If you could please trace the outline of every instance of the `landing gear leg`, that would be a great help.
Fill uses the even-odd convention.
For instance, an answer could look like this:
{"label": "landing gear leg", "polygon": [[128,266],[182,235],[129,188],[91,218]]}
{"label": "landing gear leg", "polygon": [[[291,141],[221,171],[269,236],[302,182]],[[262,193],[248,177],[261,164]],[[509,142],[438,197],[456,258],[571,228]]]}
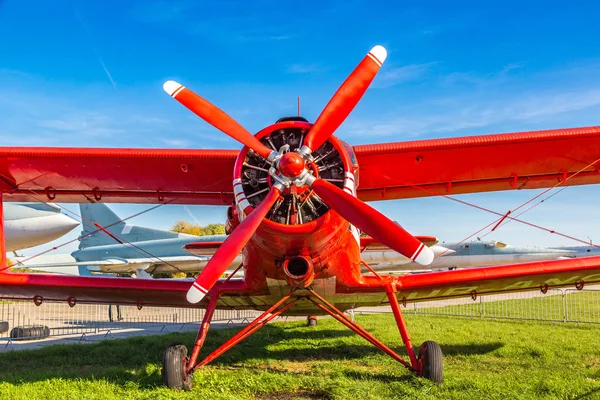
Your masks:
{"label": "landing gear leg", "polygon": [[187,349],[182,344],[176,344],[169,347],[165,352],[163,359],[163,383],[170,388],[190,390],[192,385],[192,375],[196,369],[205,365],[212,361],[246,338],[266,324],[289,309],[296,303],[297,299],[293,299],[285,305],[283,304],[294,294],[295,290],[292,290],[289,294],[285,296],[254,320],[238,332],[238,333],[207,356],[202,361],[197,362],[199,354],[204,343],[217,302],[218,295],[211,297],[194,345],[192,352],[189,358],[187,356]]}
{"label": "landing gear leg", "polygon": [[163,382],[167,387],[182,390],[190,390],[192,386],[192,375],[190,370],[196,363],[199,354],[204,342],[217,304],[218,296],[214,295],[211,299],[208,305],[193,348],[192,353],[188,359],[187,354],[188,350],[184,344],[175,344],[168,347],[163,356],[163,367],[162,372]]}
{"label": "landing gear leg", "polygon": [[443,380],[443,367],[442,352],[440,347],[436,342],[430,341],[424,342],[419,350],[418,358],[416,355],[413,347],[411,341],[404,318],[400,309],[399,304],[394,289],[388,286],[387,294],[399,331],[408,353],[411,363],[412,369],[420,376],[428,379],[439,385]]}
{"label": "landing gear leg", "polygon": [[318,322],[317,317],[315,316],[308,316],[307,319],[307,326],[312,327],[317,326]]}

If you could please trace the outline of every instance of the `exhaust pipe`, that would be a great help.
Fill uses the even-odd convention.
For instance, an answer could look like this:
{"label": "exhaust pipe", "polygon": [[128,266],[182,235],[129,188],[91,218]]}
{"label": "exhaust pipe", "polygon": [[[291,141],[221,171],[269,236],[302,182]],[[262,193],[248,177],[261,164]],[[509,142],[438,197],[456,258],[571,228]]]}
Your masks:
{"label": "exhaust pipe", "polygon": [[312,261],[304,256],[294,256],[286,259],[283,264],[284,271],[295,287],[304,288],[310,286],[314,279],[314,270]]}

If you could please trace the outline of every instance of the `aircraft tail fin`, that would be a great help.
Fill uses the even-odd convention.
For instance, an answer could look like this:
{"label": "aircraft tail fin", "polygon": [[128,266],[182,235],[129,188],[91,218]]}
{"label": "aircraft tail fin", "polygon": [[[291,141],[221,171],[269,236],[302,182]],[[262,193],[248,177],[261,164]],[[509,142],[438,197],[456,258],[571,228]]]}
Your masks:
{"label": "aircraft tail fin", "polygon": [[[127,224],[118,217],[107,205],[100,203],[80,203],[80,209],[83,229],[82,234],[83,238],[80,241],[79,249],[98,246],[118,244],[119,241],[126,242],[136,242],[162,239],[175,238],[179,236],[178,233],[141,227]],[[102,227],[105,231],[101,230],[96,224]]]}

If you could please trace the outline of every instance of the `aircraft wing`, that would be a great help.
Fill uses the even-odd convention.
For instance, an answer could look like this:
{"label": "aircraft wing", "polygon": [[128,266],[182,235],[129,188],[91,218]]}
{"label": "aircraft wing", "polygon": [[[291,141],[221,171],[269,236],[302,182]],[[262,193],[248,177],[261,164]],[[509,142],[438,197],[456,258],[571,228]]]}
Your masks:
{"label": "aircraft wing", "polygon": [[[416,274],[399,277],[399,300],[409,302],[461,297],[476,295],[536,290],[558,287],[574,287],[578,284],[588,285],[600,283],[600,256],[595,257],[538,262],[505,266]],[[185,297],[192,280],[164,279],[140,279],[101,277],[86,277],[57,275],[1,273],[0,278],[0,299],[33,299],[35,295],[47,300],[65,301],[70,297],[81,303],[129,304],[191,307]],[[236,309],[252,309],[257,303],[252,297],[233,292],[222,297],[218,306],[225,307],[234,303]],[[205,298],[199,307],[207,305]],[[234,284],[234,278],[228,284]]]}
{"label": "aircraft wing", "polygon": [[233,202],[232,173],[238,151],[220,150],[127,149],[11,147],[0,147],[0,188],[6,201],[36,202],[40,201],[75,202],[95,201],[133,203],[155,203],[229,205]]}
{"label": "aircraft wing", "polygon": [[399,278],[400,289],[399,298],[409,302],[433,300],[477,295],[548,289],[548,288],[569,287],[574,288],[578,285],[591,285],[600,283],[600,256],[575,259],[545,261],[499,266],[405,275]]}
{"label": "aircraft wing", "polygon": [[[359,167],[358,197],[364,201],[384,200],[517,189],[530,189],[551,187],[565,179],[564,186],[600,183],[599,163],[592,165],[600,159],[600,127],[579,128],[439,139],[356,146],[354,148]],[[581,170],[576,176],[568,178]]]}
{"label": "aircraft wing", "polygon": [[[596,166],[591,166],[600,156],[600,127],[568,129],[366,145],[354,147],[360,170],[358,193],[360,199],[367,201],[516,189],[550,187],[567,178],[565,185],[600,183],[600,175]],[[79,148],[0,147],[0,188],[6,201],[41,201],[70,202],[95,201],[133,203],[156,203],[230,205],[233,200],[232,180],[231,176],[238,151],[232,150],[119,149]]]}

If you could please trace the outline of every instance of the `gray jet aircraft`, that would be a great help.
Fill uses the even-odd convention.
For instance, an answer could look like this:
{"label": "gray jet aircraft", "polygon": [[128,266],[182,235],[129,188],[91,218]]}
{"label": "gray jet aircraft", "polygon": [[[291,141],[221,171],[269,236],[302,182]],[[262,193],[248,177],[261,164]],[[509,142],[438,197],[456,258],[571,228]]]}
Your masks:
{"label": "gray jet aircraft", "polygon": [[[199,271],[205,266],[209,258],[193,255],[183,249],[186,244],[194,242],[222,242],[226,237],[225,235],[205,236],[198,236],[153,229],[128,224],[120,219],[107,205],[99,203],[80,204],[83,230],[80,241],[79,249],[69,254],[44,255],[30,259],[18,258],[18,266],[50,272],[72,273],[89,276],[89,271],[98,271],[112,273],[134,273],[138,277],[146,277],[155,272]],[[236,265],[241,261],[240,257]]]}
{"label": "gray jet aircraft", "polygon": [[[432,249],[439,247],[453,249],[447,252],[435,252],[441,257],[436,257],[432,264],[428,265],[428,271],[436,271],[454,269],[505,265],[537,261],[557,259],[574,256],[574,250],[569,248],[561,249],[512,246],[498,241],[474,241],[476,242],[459,244],[455,243],[446,243],[436,244]],[[417,264],[408,261],[404,264],[392,263],[378,263],[375,270],[385,272],[400,272],[423,271],[422,267]],[[367,253],[369,249],[362,253],[363,259],[368,260]]]}

